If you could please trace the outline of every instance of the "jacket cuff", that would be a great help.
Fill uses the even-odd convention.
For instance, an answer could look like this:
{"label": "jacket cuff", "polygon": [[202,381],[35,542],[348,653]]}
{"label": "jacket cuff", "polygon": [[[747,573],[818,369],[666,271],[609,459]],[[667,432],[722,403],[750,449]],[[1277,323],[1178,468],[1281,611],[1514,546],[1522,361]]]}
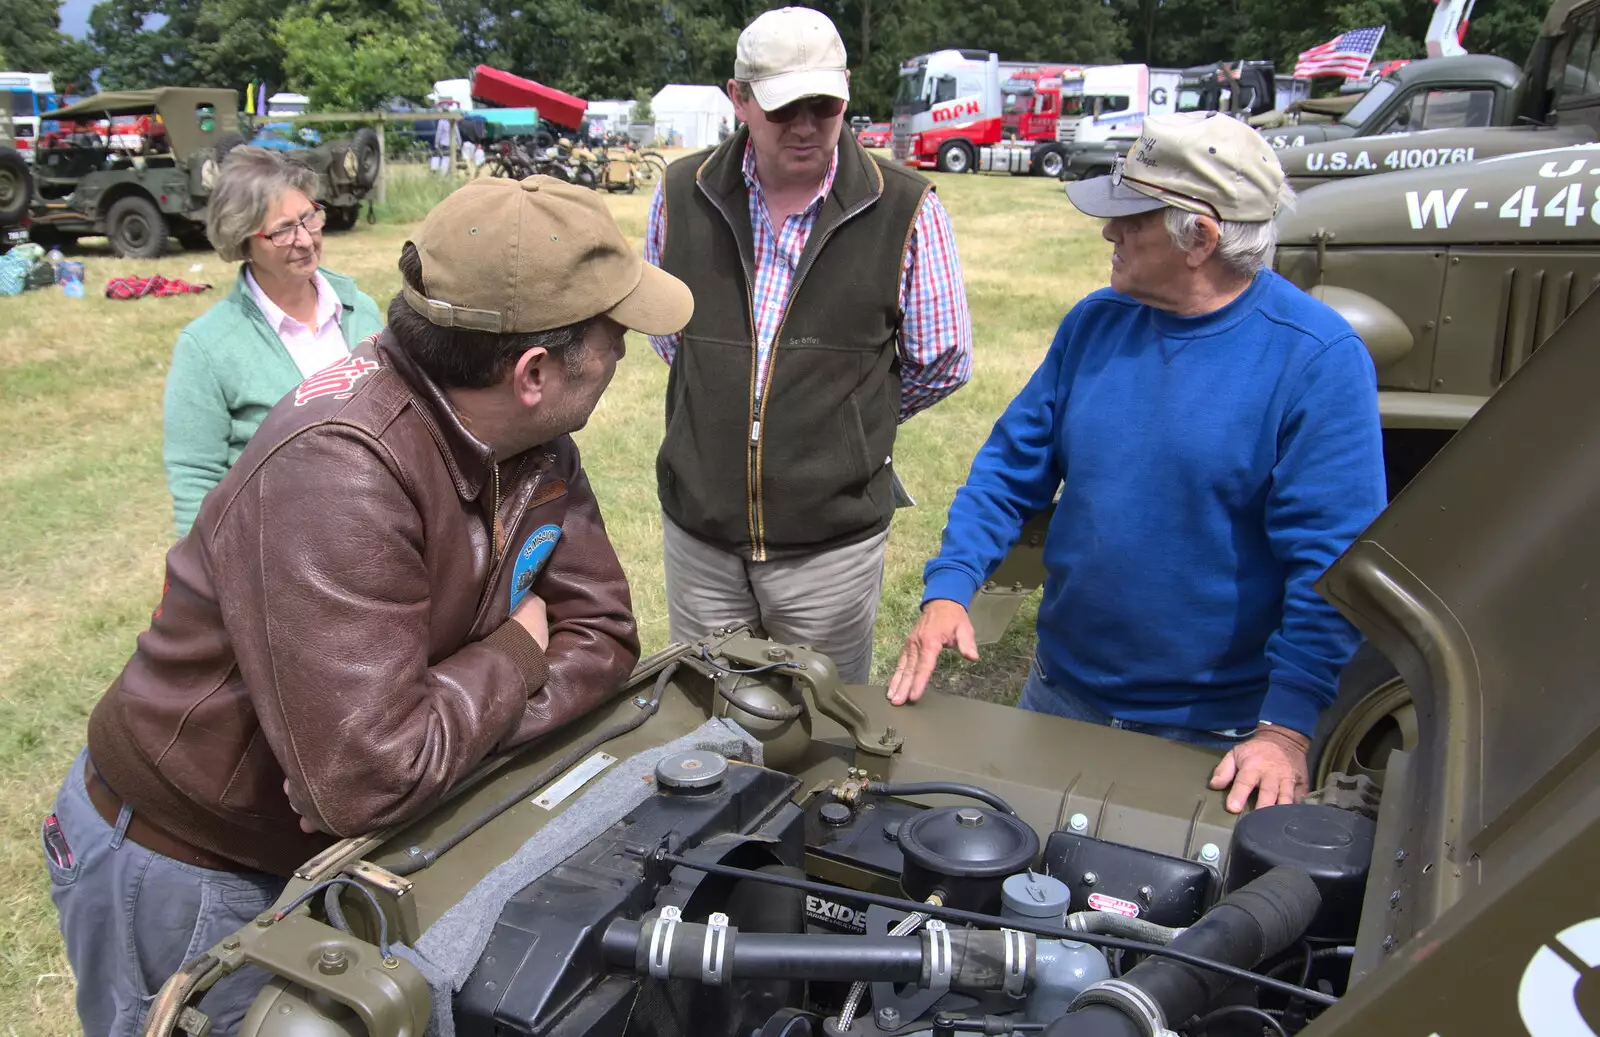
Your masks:
{"label": "jacket cuff", "polygon": [[509,619],[480,642],[485,646],[497,650],[509,657],[523,677],[526,695],[530,698],[546,684],[549,674],[548,666],[545,654],[531,634],[516,621]]}
{"label": "jacket cuff", "polygon": [[968,573],[953,567],[939,569],[928,575],[925,582],[925,590],[921,603],[924,607],[929,601],[937,599],[951,600],[965,608],[970,608],[970,604],[980,586]]}

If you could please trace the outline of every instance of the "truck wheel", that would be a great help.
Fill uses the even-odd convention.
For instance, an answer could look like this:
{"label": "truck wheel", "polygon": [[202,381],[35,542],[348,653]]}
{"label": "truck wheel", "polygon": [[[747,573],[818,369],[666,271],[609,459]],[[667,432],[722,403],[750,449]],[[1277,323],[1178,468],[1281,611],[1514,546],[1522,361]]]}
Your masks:
{"label": "truck wheel", "polygon": [[1311,789],[1322,787],[1333,772],[1367,776],[1382,789],[1389,755],[1396,750],[1414,751],[1418,742],[1418,720],[1409,688],[1385,657],[1369,644],[1363,643],[1341,675],[1336,699],[1320,718],[1309,754]]}
{"label": "truck wheel", "polygon": [[357,164],[356,183],[360,188],[369,189],[375,185],[381,172],[380,143],[376,131],[369,127],[363,127],[356,132],[353,143]]}
{"label": "truck wheel", "polygon": [[1036,151],[1032,165],[1032,172],[1036,175],[1054,179],[1061,179],[1065,168],[1065,156],[1059,148],[1047,146]]}
{"label": "truck wheel", "polygon": [[114,255],[123,258],[156,258],[163,252],[168,234],[167,222],[158,208],[150,199],[138,195],[121,198],[111,206],[107,216],[107,236]]}
{"label": "truck wheel", "polygon": [[941,145],[937,155],[937,167],[939,171],[950,173],[966,173],[972,169],[973,157],[970,147],[964,142],[952,141]]}
{"label": "truck wheel", "polygon": [[28,212],[32,197],[32,177],[28,165],[19,152],[8,146],[0,146],[0,226],[8,227],[20,224]]}

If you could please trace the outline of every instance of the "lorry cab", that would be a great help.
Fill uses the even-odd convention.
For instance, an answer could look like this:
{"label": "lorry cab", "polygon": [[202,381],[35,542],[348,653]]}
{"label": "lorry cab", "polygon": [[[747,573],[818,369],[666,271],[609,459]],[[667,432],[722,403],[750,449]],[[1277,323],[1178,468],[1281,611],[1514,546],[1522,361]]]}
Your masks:
{"label": "lorry cab", "polygon": [[40,114],[56,106],[55,92],[52,75],[48,73],[16,72],[0,72],[0,103],[10,120],[12,144],[28,163],[34,160],[38,140],[46,130]]}
{"label": "lorry cab", "polygon": [[947,172],[964,172],[972,170],[978,146],[999,142],[1002,107],[998,55],[986,51],[949,49],[918,56],[906,61],[900,69],[898,87],[892,104],[891,147],[894,161]]}
{"label": "lorry cab", "polygon": [[1182,73],[1175,69],[1152,68],[1141,63],[1086,68],[1084,73],[1081,112],[1064,115],[1058,123],[1058,140],[1066,150],[1065,177],[1078,178],[1109,172],[1118,157],[1138,139],[1147,115],[1174,113],[1179,98]]}
{"label": "lorry cab", "polygon": [[1512,125],[1519,108],[1522,73],[1514,63],[1488,54],[1417,60],[1376,81],[1360,100],[1335,123],[1289,126],[1263,133],[1273,148],[1283,149],[1342,139],[1450,128],[1454,129]]}

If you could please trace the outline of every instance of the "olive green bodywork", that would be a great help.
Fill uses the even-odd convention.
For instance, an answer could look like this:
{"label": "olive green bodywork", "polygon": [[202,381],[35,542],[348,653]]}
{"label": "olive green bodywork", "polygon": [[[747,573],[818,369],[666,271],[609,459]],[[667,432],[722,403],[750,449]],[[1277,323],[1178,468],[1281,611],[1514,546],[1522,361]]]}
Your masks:
{"label": "olive green bodywork", "polygon": [[[1600,300],[1590,298],[1331,568],[1317,588],[1392,659],[1415,693],[1421,739],[1413,751],[1394,755],[1377,818],[1377,842],[1348,994],[1303,1031],[1311,1037],[1582,1033],[1568,1028],[1535,1029],[1564,1003],[1576,1019],[1578,971],[1547,959],[1552,943],[1593,959],[1600,906],[1592,869],[1600,854],[1600,699],[1591,692],[1600,646],[1589,627],[1600,576],[1600,542],[1591,531],[1600,506],[1600,411],[1592,406],[1592,387],[1600,382]],[[807,664],[800,676],[743,677],[742,701],[804,705],[799,719],[760,721],[717,696],[689,646],[675,646],[643,662],[614,704],[513,757],[499,759],[419,822],[337,844],[302,868],[279,903],[280,911],[316,881],[343,874],[368,889],[383,907],[392,939],[408,943],[572,800],[548,810],[529,801],[545,784],[530,779],[582,740],[627,716],[661,669],[677,662],[656,716],[604,747],[618,759],[686,733],[712,715],[731,715],[767,745],[767,765],[801,778],[797,800],[864,772],[891,781],[964,780],[1004,795],[1031,826],[1048,833],[1083,812],[1097,837],[1191,858],[1206,840],[1226,847],[1233,820],[1205,784],[1217,754],[1155,738],[933,693],[912,707],[891,708],[878,688],[841,688],[825,657],[751,638],[740,629],[703,641],[708,653],[751,668],[778,658]],[[422,1033],[429,1007],[428,987],[408,960],[380,958],[362,898],[345,899],[353,934],[331,928],[303,907],[262,917],[186,964],[155,999],[146,1032],[153,1037],[204,1024],[188,1006],[223,973],[253,963],[277,975],[246,1024],[246,1033],[346,1033],[406,1037]],[[518,804],[420,868],[462,823],[510,792]],[[847,886],[859,876],[818,870]]]}
{"label": "olive green bodywork", "polygon": [[[40,150],[34,171],[35,196],[31,222],[36,237],[46,241],[107,233],[117,253],[141,258],[159,254],[169,233],[187,247],[207,247],[204,227],[209,197],[227,149],[243,140],[234,91],[221,89],[170,87],[152,90],[106,92],[43,114],[48,119],[87,121],[119,116],[155,114],[165,129],[166,144],[159,151],[135,156],[116,154],[103,145],[73,145]],[[377,174],[361,177],[356,153],[341,141],[313,150],[287,152],[284,157],[318,172],[317,200],[339,217],[335,224],[348,226]]]}

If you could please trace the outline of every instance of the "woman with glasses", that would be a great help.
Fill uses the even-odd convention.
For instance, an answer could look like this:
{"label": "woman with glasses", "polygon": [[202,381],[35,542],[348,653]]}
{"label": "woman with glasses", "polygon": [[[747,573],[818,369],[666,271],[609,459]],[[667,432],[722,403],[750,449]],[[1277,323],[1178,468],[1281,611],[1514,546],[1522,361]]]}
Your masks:
{"label": "woman with glasses", "polygon": [[320,267],[326,213],[313,199],[317,174],[265,148],[242,146],[229,152],[210,200],[206,232],[221,259],[242,263],[233,290],[180,332],[166,384],[164,411],[164,460],[179,538],[187,533],[206,494],[220,482],[270,408],[305,378],[347,357],[355,345],[384,326],[377,306],[351,279]]}

